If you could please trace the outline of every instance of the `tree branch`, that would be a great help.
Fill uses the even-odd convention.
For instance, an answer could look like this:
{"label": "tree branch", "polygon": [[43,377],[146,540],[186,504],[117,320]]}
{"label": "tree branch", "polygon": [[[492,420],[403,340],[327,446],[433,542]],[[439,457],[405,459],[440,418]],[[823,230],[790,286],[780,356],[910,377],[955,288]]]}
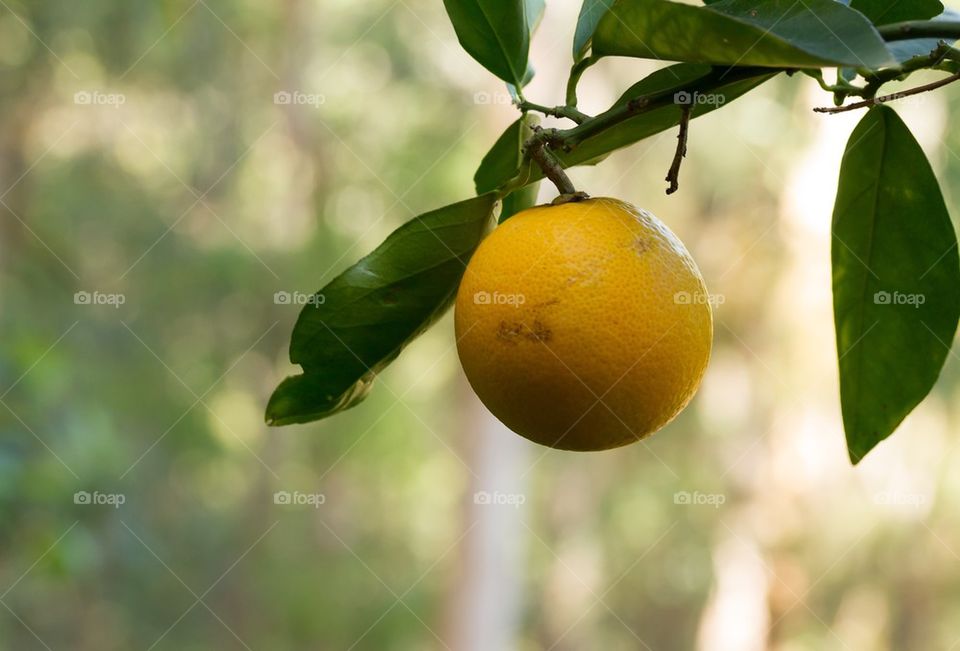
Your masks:
{"label": "tree branch", "polygon": [[591,57],[587,57],[575,63],[571,69],[568,79],[566,91],[566,102],[569,107],[577,107],[577,88],[579,81],[586,69],[596,63],[598,59]]}
{"label": "tree branch", "polygon": [[960,39],[960,21],[937,21],[928,20],[924,21],[908,21],[890,24],[877,28],[883,40],[889,41],[904,40],[923,37],[951,39],[956,40]]}
{"label": "tree branch", "polygon": [[[568,195],[573,188],[559,161],[549,150],[571,151],[586,140],[602,133],[638,115],[676,104],[675,97],[678,93],[709,93],[735,82],[782,72],[790,73],[792,69],[751,66],[715,67],[710,73],[687,84],[664,91],[641,96],[617,104],[608,110],[595,116],[588,116],[576,109],[576,87],[582,73],[599,59],[588,57],[574,64],[567,87],[566,105],[561,107],[546,107],[527,102],[522,97],[518,104],[522,110],[535,110],[547,115],[571,119],[578,124],[568,129],[538,129],[524,144],[525,157],[536,161],[546,175],[560,190],[562,195]],[[939,38],[947,40],[960,40],[960,21],[907,21],[879,27],[879,32],[886,41],[893,41],[920,38]],[[922,68],[942,68],[946,59],[960,59],[955,50],[942,46],[925,58],[877,71],[868,71],[866,88],[842,89],[849,93],[864,96],[874,93],[881,84]],[[959,72],[949,78],[910,90],[840,107],[814,109],[819,112],[834,113],[866,107],[934,89],[955,81],[960,76]],[[678,153],[671,168],[671,188],[676,182],[677,171],[683,153]],[[525,182],[518,177],[505,184],[501,189],[509,192]],[[680,126],[685,135],[689,127]]]}
{"label": "tree branch", "polygon": [[573,129],[555,132],[550,141],[552,145],[561,147],[565,150],[571,149],[585,140],[637,115],[660,108],[677,104],[676,96],[683,93],[694,94],[708,93],[725,85],[755,77],[781,72],[777,69],[756,67],[716,68],[708,75],[683,86],[672,88],[664,92],[641,96],[615,106],[607,111],[587,120]]}
{"label": "tree branch", "polygon": [[890,94],[869,99],[844,106],[834,107],[818,107],[813,109],[815,112],[831,114],[839,113],[858,109],[871,107],[880,104],[940,88],[960,79],[960,72],[940,80],[904,91]]}
{"label": "tree branch", "polygon": [[516,104],[522,112],[535,111],[545,115],[560,118],[566,118],[572,120],[579,125],[591,117],[586,114],[581,112],[572,106],[563,106],[549,107],[529,102],[524,100]]}

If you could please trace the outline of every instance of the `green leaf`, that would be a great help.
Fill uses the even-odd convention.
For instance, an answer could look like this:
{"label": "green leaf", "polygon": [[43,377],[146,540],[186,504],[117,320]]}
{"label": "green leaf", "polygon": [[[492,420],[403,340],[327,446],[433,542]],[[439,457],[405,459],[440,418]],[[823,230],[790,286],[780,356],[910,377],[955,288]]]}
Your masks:
{"label": "green leaf", "polygon": [[354,406],[365,397],[376,374],[396,358],[404,347],[437,320],[450,306],[469,258],[493,224],[498,200],[495,194],[486,194],[418,216],[393,232],[380,246],[321,289],[303,309],[292,333],[289,359],[303,368],[304,374],[285,379],[273,393],[266,409],[266,420],[270,425],[310,422]]}
{"label": "green leaf", "polygon": [[525,0],[525,8],[528,32],[532,35],[536,30],[544,15],[546,6],[545,0]]}
{"label": "green leaf", "polygon": [[929,393],[937,378],[953,340],[960,311],[960,260],[955,233],[936,179],[926,157],[909,130],[891,108],[880,106],[871,109],[852,132],[843,158],[833,220],[832,256],[834,309],[840,377],[840,395],[849,455],[854,464],[894,431],[910,411]]}
{"label": "green leaf", "polygon": [[494,190],[506,180],[515,175],[521,164],[523,158],[522,145],[533,133],[532,129],[539,121],[538,117],[528,113],[518,119],[507,128],[484,157],[474,176],[474,180],[477,193],[482,194]]}
{"label": "green leaf", "polygon": [[502,201],[502,208],[499,223],[502,223],[511,217],[520,212],[536,205],[540,183],[539,181],[518,189],[506,196]]}
{"label": "green leaf", "polygon": [[528,54],[531,31],[538,21],[543,5],[542,1],[532,0],[444,0],[444,4],[459,40],[464,49],[483,66],[502,80],[520,87],[532,77],[532,71],[528,69]]}
{"label": "green leaf", "polygon": [[[915,57],[927,55],[935,49],[942,40],[952,44],[957,39],[922,38],[916,39],[899,40],[888,43],[887,47],[898,63],[903,63]],[[944,9],[944,11],[931,20],[935,22],[950,21],[960,21],[960,13],[952,9]]]}
{"label": "green leaf", "polygon": [[939,15],[944,11],[944,7],[940,0],[852,0],[850,6],[863,14],[876,25],[882,25],[911,20],[925,20]]}
{"label": "green leaf", "polygon": [[724,0],[703,8],[662,0],[617,0],[609,12],[602,17],[593,36],[593,56],[614,55],[727,65],[804,68],[845,65],[875,69],[891,63],[891,57],[877,31],[863,15],[833,0],[768,0],[757,2],[750,0]]}
{"label": "green leaf", "polygon": [[583,0],[574,35],[573,50],[574,61],[578,62],[585,57],[590,45],[595,29],[601,18],[611,5],[613,0]]}
{"label": "green leaf", "polygon": [[[755,77],[732,79],[704,96],[687,90],[725,73],[700,64],[677,64],[653,73],[628,89],[614,106],[621,106],[631,99],[642,96],[662,98],[661,106],[637,115],[610,129],[586,139],[569,152],[553,151],[564,167],[596,164],[612,152],[678,125],[681,113],[674,102],[679,93],[687,92],[693,100],[691,117],[695,118],[710,112],[730,102],[774,76],[776,72],[757,69]],[[496,146],[481,165],[483,185],[477,177],[478,191],[500,187],[508,183],[518,186],[542,179],[543,175],[537,165],[520,159],[522,164],[518,167],[512,153],[505,145],[501,148]],[[513,141],[509,128],[498,141]]]}

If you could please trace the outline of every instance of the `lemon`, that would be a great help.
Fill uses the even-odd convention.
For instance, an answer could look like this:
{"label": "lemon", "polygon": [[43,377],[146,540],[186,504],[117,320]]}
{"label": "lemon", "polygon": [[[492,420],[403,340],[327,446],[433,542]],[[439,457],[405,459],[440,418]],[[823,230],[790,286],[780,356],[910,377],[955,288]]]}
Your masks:
{"label": "lemon", "polygon": [[701,274],[681,241],[654,215],[617,199],[600,198],[529,208],[506,221],[481,243],[468,265],[456,298],[455,323],[458,353],[468,381],[485,406],[511,430],[537,443],[565,450],[603,450],[639,441],[666,425],[687,405],[701,382],[711,352],[713,324],[710,303]]}

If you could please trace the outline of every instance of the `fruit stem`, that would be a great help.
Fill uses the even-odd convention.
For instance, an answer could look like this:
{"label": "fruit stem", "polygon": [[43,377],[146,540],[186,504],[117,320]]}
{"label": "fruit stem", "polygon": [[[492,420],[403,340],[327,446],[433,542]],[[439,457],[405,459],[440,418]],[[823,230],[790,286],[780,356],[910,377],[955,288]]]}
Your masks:
{"label": "fruit stem", "polygon": [[[538,138],[534,137],[529,140],[524,152],[539,165],[545,175],[557,188],[561,196],[579,197],[579,199],[585,198],[585,193],[578,193],[572,182],[565,172],[560,162],[548,148],[547,144]],[[539,127],[535,127],[535,131],[540,131]]]}

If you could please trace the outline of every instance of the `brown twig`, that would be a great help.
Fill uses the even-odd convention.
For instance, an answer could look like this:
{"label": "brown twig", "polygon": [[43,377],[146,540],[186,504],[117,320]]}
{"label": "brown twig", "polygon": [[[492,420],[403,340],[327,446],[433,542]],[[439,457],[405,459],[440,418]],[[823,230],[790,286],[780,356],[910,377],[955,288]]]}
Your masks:
{"label": "brown twig", "polygon": [[869,99],[844,106],[834,107],[819,107],[812,109],[816,112],[820,113],[833,114],[864,108],[872,107],[886,102],[893,101],[913,95],[937,89],[960,79],[960,72],[940,80],[904,91],[890,94]]}
{"label": "brown twig", "polygon": [[[578,199],[586,198],[585,192],[579,194],[557,158],[549,150],[546,143],[537,139],[531,139],[526,149],[526,154],[538,164],[546,177],[556,186],[561,196]],[[535,132],[539,132],[540,128],[535,128]]]}
{"label": "brown twig", "polygon": [[669,183],[666,194],[673,194],[679,187],[679,174],[681,163],[687,152],[687,144],[692,105],[681,105],[681,117],[679,123],[678,143],[674,157],[665,180]]}

